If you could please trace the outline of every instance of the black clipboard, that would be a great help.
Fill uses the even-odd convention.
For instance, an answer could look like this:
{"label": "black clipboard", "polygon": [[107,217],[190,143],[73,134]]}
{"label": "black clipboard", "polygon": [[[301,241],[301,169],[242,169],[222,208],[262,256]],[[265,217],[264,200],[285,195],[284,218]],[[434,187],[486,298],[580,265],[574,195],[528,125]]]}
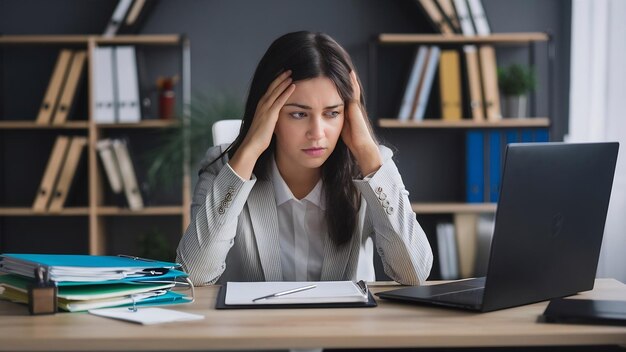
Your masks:
{"label": "black clipboard", "polygon": [[293,308],[369,308],[376,307],[377,303],[371,293],[372,292],[368,292],[368,302],[351,302],[329,303],[296,304],[256,304],[234,305],[225,305],[226,290],[226,286],[222,285],[219,290],[216,301],[215,309],[270,309]]}
{"label": "black clipboard", "polygon": [[552,323],[594,324],[607,325],[615,325],[626,326],[626,301],[597,300],[581,299],[566,299],[558,298],[551,301],[541,317],[545,322]]}

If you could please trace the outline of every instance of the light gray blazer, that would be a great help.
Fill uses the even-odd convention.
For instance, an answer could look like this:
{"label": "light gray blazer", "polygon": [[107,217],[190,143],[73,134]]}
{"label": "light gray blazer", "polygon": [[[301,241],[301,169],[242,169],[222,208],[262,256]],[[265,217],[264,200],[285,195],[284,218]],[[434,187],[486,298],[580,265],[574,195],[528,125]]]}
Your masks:
{"label": "light gray blazer", "polygon": [[[257,180],[253,174],[251,181],[244,181],[235,174],[230,167],[226,167],[227,156],[209,165],[228,145],[221,145],[209,149],[202,164],[191,207],[191,222],[180,242],[177,251],[177,260],[189,275],[194,284],[201,285],[231,281],[281,281],[282,277],[276,201],[271,180]],[[408,195],[389,149],[381,145],[382,167],[368,180],[353,180],[361,195],[361,202],[356,229],[351,242],[340,248],[336,247],[326,234],[324,240],[324,249],[321,280],[355,280],[360,253],[364,253],[367,239],[375,236],[375,243],[387,275],[401,284],[417,285],[423,283],[429,275],[433,258],[429,243],[412,210]]]}

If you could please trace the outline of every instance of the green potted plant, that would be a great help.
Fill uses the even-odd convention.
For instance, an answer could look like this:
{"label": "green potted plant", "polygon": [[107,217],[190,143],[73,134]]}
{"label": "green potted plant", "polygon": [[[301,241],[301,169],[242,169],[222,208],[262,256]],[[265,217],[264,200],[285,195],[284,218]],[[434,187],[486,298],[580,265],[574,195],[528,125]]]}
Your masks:
{"label": "green potted plant", "polygon": [[[217,120],[243,118],[243,103],[241,99],[235,98],[233,94],[201,93],[194,93],[191,99],[189,127],[187,135],[190,148],[190,167],[192,178],[195,174],[195,167],[202,159],[207,149],[212,145],[212,126]],[[169,131],[162,144],[146,155],[149,167],[148,172],[148,183],[151,189],[161,186],[168,187],[178,185],[182,175],[182,165],[184,157],[185,136],[182,123],[175,128]]]}
{"label": "green potted plant", "polygon": [[506,117],[526,117],[528,93],[534,90],[536,83],[534,68],[518,64],[513,64],[508,67],[498,67],[498,80],[500,89],[503,95],[503,115]]}

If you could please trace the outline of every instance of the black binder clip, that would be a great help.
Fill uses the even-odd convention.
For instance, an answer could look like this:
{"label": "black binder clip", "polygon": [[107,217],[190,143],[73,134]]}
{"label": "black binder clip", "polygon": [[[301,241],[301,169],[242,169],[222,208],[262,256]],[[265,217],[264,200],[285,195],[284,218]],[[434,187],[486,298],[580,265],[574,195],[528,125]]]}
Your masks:
{"label": "black binder clip", "polygon": [[36,282],[28,287],[29,302],[28,300],[30,314],[33,315],[54,314],[57,310],[57,287],[56,283],[50,280],[47,269],[42,266],[37,266],[34,271]]}

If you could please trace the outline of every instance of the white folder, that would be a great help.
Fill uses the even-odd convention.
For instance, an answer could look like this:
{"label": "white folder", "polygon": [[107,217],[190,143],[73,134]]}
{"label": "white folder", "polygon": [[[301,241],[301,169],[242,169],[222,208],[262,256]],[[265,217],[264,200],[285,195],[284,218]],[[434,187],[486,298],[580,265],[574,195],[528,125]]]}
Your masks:
{"label": "white folder", "polygon": [[125,141],[115,139],[113,142],[113,149],[115,152],[115,156],[118,162],[123,185],[130,210],[139,210],[143,209],[143,202],[131,158]]}
{"label": "white folder", "polygon": [[113,47],[96,47],[94,53],[94,89],[95,105],[93,109],[95,123],[99,124],[110,123],[115,123],[116,119],[114,84],[113,57]]}
{"label": "white folder", "polygon": [[476,28],[476,33],[479,35],[488,35],[491,33],[490,29],[484,10],[481,0],[468,0],[468,3],[472,19]]}
{"label": "white folder", "polygon": [[137,61],[134,46],[117,46],[114,52],[117,83],[117,114],[119,123],[136,123],[140,122],[141,116],[139,97],[139,89],[137,71]]}
{"label": "white folder", "polygon": [[103,32],[103,36],[107,37],[111,37],[116,35],[121,23],[123,22],[127,12],[129,8],[133,1],[134,0],[120,0],[117,5],[104,33]]}
{"label": "white folder", "polygon": [[458,15],[461,28],[463,35],[470,36],[476,35],[472,22],[471,16],[466,0],[454,0],[454,4]]}

